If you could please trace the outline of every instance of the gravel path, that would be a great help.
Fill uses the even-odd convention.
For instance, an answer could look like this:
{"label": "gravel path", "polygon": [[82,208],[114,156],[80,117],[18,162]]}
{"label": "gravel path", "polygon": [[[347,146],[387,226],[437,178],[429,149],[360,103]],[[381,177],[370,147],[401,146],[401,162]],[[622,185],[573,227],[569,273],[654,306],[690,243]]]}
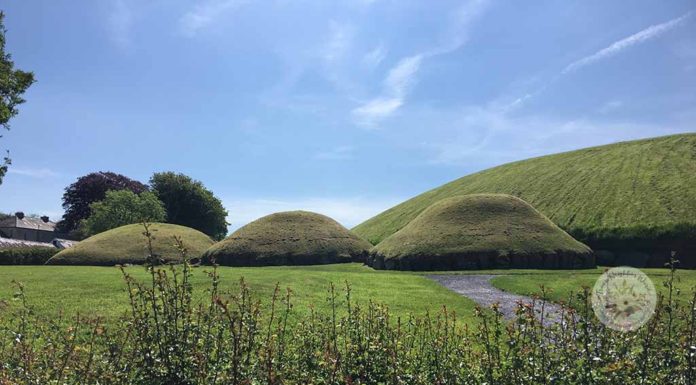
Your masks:
{"label": "gravel path", "polygon": [[[499,304],[500,310],[505,318],[509,320],[515,317],[515,312],[519,302],[530,304],[534,300],[530,297],[514,294],[503,291],[494,287],[489,281],[497,275],[429,275],[427,277],[436,281],[442,285],[455,292],[471,299],[480,305],[484,308],[488,308],[495,303]],[[558,322],[562,319],[560,306],[550,302],[546,302],[545,306],[545,325],[547,320],[554,323]],[[538,318],[541,314],[541,303],[535,305]]]}

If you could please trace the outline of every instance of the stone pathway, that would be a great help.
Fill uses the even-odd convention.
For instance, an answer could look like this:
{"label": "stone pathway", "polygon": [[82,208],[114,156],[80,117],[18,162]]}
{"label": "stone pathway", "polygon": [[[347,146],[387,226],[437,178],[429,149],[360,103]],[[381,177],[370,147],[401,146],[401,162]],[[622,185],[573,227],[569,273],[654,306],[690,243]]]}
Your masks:
{"label": "stone pathway", "polygon": [[[533,298],[506,292],[494,287],[489,281],[497,275],[428,275],[427,277],[436,281],[442,285],[455,292],[469,298],[477,303],[484,308],[488,308],[495,303],[499,304],[499,308],[505,318],[509,320],[514,318],[516,309],[519,302],[532,304]],[[545,321],[556,323],[562,319],[561,306],[547,301],[544,306],[545,314]],[[541,316],[541,303],[536,304],[537,317]]]}

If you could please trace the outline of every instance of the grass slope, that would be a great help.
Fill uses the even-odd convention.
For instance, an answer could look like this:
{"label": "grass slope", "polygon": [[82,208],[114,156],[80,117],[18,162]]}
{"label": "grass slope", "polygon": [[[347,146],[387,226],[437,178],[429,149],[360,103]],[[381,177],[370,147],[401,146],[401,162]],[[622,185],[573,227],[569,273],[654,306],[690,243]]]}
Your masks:
{"label": "grass slope", "polygon": [[594,266],[591,249],[574,239],[521,199],[505,194],[471,194],[444,199],[430,206],[401,230],[384,240],[373,249],[370,263],[377,268],[412,270],[433,270],[476,269],[500,267],[535,268],[541,267],[556,268],[586,268]]}
{"label": "grass slope", "polygon": [[[255,297],[267,305],[278,282],[284,294],[286,287],[292,289],[294,306],[297,312],[308,312],[311,304],[319,310],[327,310],[328,289],[331,283],[335,284],[341,302],[346,281],[351,284],[353,300],[364,306],[369,299],[388,305],[395,315],[405,317],[409,314],[423,314],[427,311],[433,313],[438,311],[444,306],[456,312],[464,323],[473,320],[474,303],[424,277],[410,273],[377,271],[358,263],[314,266],[257,267],[248,268],[228,267],[218,267],[222,292],[238,292],[240,278],[244,277]],[[17,281],[24,285],[30,303],[41,316],[54,317],[61,309],[68,318],[78,313],[113,318],[123,314],[128,308],[128,298],[120,270],[111,267],[77,266],[9,266],[0,268],[0,302],[5,301],[12,305],[11,299],[16,290],[12,282]],[[199,299],[207,298],[210,281],[206,273],[211,267],[199,267],[194,270],[193,288]],[[148,276],[144,268],[135,266],[126,269],[128,273],[139,279],[146,280]],[[0,314],[4,311],[0,305]]]}
{"label": "grass slope", "polygon": [[696,134],[690,133],[614,144],[541,157],[507,164],[466,176],[422,194],[392,208],[366,221],[352,230],[375,245],[401,229],[434,202],[456,195],[479,193],[506,193],[522,198],[573,236],[596,249],[648,248],[660,244],[666,247],[682,247],[695,244],[696,213]]}
{"label": "grass slope", "polygon": [[363,261],[371,245],[332,219],[323,215],[304,211],[292,211],[272,214],[254,221],[244,226],[222,241],[217,243],[207,250],[204,257],[206,261],[213,260],[220,265],[235,266],[298,265],[324,264],[357,261]]}
{"label": "grass slope", "polygon": [[[88,238],[71,248],[61,251],[49,260],[46,264],[57,265],[79,265],[112,266],[118,264],[141,264],[145,262],[147,254],[146,239],[143,234],[145,228],[140,224],[133,224],[115,228]],[[173,237],[177,236],[181,238],[191,257],[198,257],[214,243],[206,234],[190,228],[174,224],[152,223],[150,230],[154,236],[153,248],[156,254],[167,261],[181,261]]]}

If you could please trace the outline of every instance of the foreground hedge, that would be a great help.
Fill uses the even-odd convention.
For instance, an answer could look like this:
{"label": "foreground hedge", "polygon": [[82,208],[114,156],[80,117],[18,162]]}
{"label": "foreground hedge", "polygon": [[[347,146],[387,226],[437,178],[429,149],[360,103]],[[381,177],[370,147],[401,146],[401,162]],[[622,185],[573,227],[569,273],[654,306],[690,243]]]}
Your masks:
{"label": "foreground hedge", "polygon": [[49,247],[12,247],[10,248],[0,248],[0,265],[43,265],[55,254],[61,250]]}
{"label": "foreground hedge", "polygon": [[661,299],[654,318],[638,332],[622,333],[609,330],[594,321],[587,288],[563,308],[563,322],[552,326],[537,318],[536,311],[543,308],[543,301],[519,306],[515,320],[506,323],[498,309],[477,309],[478,325],[461,326],[447,309],[435,315],[393,319],[386,307],[372,302],[364,307],[351,302],[349,285],[342,297],[331,284],[326,298],[331,306],[327,313],[309,312],[294,313],[290,289],[283,294],[277,287],[270,303],[262,308],[242,279],[238,293],[226,296],[217,289],[220,278],[214,268],[210,273],[211,285],[203,303],[192,300],[191,269],[187,262],[181,267],[149,268],[149,282],[136,281],[122,269],[132,309],[118,323],[106,325],[100,319],[78,317],[66,328],[64,318],[41,319],[35,315],[20,286],[15,298],[21,304],[0,319],[0,384],[318,384],[606,384],[691,384],[696,378],[695,297],[677,302],[678,293],[672,290],[674,275],[665,282],[670,294]]}

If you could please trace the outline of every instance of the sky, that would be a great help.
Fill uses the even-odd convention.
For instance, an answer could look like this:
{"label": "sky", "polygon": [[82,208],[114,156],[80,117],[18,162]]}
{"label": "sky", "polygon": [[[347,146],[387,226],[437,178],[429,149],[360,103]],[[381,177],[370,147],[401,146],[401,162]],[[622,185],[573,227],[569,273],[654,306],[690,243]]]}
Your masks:
{"label": "sky", "polygon": [[55,219],[62,215],[61,198],[64,188],[82,175],[96,171],[115,171],[146,183],[154,171],[177,171],[200,180],[224,202],[231,230],[271,212],[300,209],[323,213],[350,227],[406,199],[467,174],[515,160],[612,142],[696,131],[696,5],[691,1],[583,1],[241,0],[51,0],[0,0],[0,8],[6,13],[7,47],[19,69],[34,71],[37,81],[25,95],[27,101],[0,140],[0,150],[9,149],[13,163],[0,188],[0,211],[45,214]]}

